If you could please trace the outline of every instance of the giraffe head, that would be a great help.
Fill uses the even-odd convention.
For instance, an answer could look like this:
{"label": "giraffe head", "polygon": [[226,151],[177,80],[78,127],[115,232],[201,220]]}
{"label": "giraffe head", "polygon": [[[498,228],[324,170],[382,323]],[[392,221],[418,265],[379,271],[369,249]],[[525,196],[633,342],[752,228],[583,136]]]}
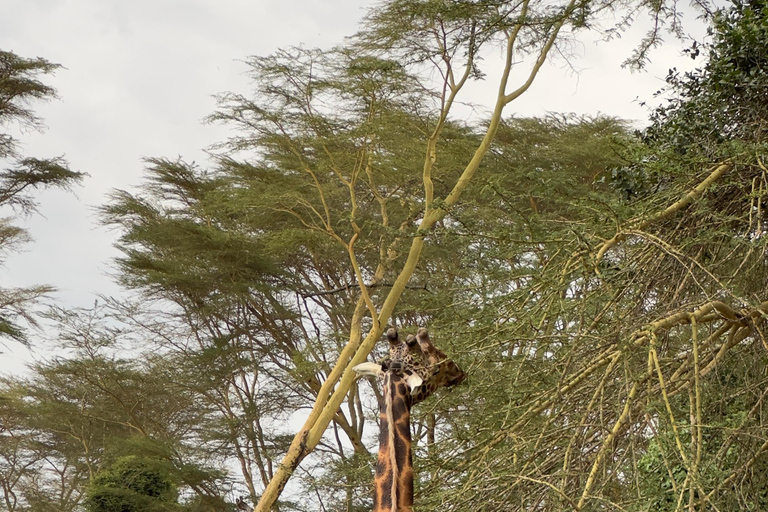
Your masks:
{"label": "giraffe head", "polygon": [[464,380],[465,374],[457,365],[431,343],[426,329],[420,328],[416,335],[408,335],[404,343],[400,338],[397,329],[391,327],[387,332],[387,337],[389,344],[389,357],[379,364],[369,362],[358,365],[352,369],[359,374],[383,377],[386,372],[394,370],[396,374],[403,374],[413,397],[413,403],[419,403],[441,387],[448,387],[458,384]]}

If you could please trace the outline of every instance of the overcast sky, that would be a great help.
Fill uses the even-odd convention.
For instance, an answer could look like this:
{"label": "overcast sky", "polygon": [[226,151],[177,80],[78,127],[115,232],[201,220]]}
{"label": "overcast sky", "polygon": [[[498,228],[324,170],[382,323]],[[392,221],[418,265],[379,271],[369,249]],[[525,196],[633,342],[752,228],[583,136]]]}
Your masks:
{"label": "overcast sky", "polygon": [[[212,95],[223,91],[248,92],[243,59],[250,55],[266,55],[281,47],[296,45],[330,48],[354,32],[370,0],[3,0],[0,19],[0,48],[23,57],[42,57],[65,67],[43,81],[57,88],[61,100],[34,106],[47,125],[46,132],[21,134],[24,155],[40,157],[65,156],[73,169],[90,175],[71,195],[56,190],[39,195],[41,214],[24,221],[34,239],[20,254],[10,257],[0,272],[1,286],[55,285],[59,290],[54,297],[65,306],[91,306],[97,294],[115,295],[120,291],[108,275],[116,251],[112,246],[116,236],[97,225],[93,207],[104,203],[109,190],[132,187],[141,181],[144,156],[179,157],[205,164],[204,148],[228,136],[225,128],[200,122],[216,108]],[[648,71],[634,74],[619,66],[642,36],[642,30],[634,30],[622,38],[598,45],[599,35],[589,33],[573,49],[576,72],[561,59],[553,59],[528,93],[510,106],[509,115],[540,115],[550,112],[603,113],[643,123],[648,113],[636,100],[654,102],[653,93],[661,87],[668,68],[690,66],[690,60],[680,55],[684,45],[671,39],[653,54]],[[482,103],[495,89],[492,72],[487,82],[472,86],[472,100]],[[487,65],[499,55],[489,55]]]}

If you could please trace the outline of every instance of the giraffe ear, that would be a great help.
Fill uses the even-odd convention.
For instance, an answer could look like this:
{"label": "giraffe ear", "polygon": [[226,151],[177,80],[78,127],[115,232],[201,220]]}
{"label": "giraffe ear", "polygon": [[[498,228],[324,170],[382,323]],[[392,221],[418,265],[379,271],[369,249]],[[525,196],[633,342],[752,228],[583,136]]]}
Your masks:
{"label": "giraffe ear", "polygon": [[360,376],[372,376],[377,377],[382,374],[382,370],[381,365],[371,362],[364,362],[353,367],[352,370],[356,372]]}
{"label": "giraffe ear", "polygon": [[406,379],[406,381],[411,390],[411,394],[415,394],[417,389],[422,385],[423,379],[417,374],[414,373],[409,375]]}

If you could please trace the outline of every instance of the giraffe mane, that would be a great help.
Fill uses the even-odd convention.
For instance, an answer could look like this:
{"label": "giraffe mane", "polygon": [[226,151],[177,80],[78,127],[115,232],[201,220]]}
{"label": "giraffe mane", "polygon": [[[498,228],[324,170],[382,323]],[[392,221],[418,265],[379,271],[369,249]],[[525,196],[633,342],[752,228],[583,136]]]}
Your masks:
{"label": "giraffe mane", "polygon": [[393,382],[390,373],[388,381],[389,387],[385,394],[387,422],[388,424],[388,437],[389,451],[391,470],[391,512],[397,512],[397,482],[399,478],[395,445],[395,425],[392,407],[392,396],[394,392],[395,383]]}

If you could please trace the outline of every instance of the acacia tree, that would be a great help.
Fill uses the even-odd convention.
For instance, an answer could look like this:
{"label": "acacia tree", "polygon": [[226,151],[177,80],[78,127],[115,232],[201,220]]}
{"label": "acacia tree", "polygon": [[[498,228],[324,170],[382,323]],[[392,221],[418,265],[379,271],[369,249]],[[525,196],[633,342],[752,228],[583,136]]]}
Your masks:
{"label": "acacia tree", "polygon": [[[106,221],[124,228],[121,244],[126,256],[120,260],[123,282],[150,297],[175,304],[179,313],[151,323],[156,339],[185,377],[183,384],[222,414],[222,424],[209,426],[209,435],[224,442],[238,462],[250,494],[254,495],[271,480],[277,457],[288,448],[280,443],[290,434],[274,427],[315,400],[348,331],[358,292],[354,276],[338,243],[303,217],[317,196],[295,169],[295,157],[278,143],[262,146],[266,162],[244,163],[223,157],[214,173],[206,173],[180,162],[153,160],[142,194],[118,193],[104,211]],[[338,133],[313,133],[301,142],[315,151],[316,166],[338,165],[359,153],[367,140],[375,140],[378,152],[366,172],[367,189],[356,202],[360,227],[376,237],[391,237],[389,222],[405,233],[413,232],[419,210],[417,182],[409,179],[409,163],[416,154],[424,121],[406,106],[419,103],[395,97],[405,91],[418,90],[418,84],[387,61],[357,58],[298,50],[267,61],[259,76],[278,68],[291,80],[290,70],[308,62],[317,70],[331,67],[335,78],[322,84],[322,93],[339,99],[336,109],[349,106],[347,125],[336,124]],[[354,391],[344,410],[338,410],[332,421],[345,443],[337,437],[319,448],[333,458],[368,463],[368,451],[362,440],[366,420],[359,395]],[[349,208],[349,188],[334,189],[326,173],[325,202],[333,212]],[[450,125],[445,132],[453,141],[457,154],[476,137],[469,129]],[[358,246],[357,256],[364,262],[380,259],[381,247],[369,241]],[[385,256],[395,262],[403,257],[397,250],[399,236],[389,243],[393,249]],[[382,182],[394,192],[387,197],[370,195],[369,190],[384,193]],[[319,115],[312,119],[313,125],[331,125]],[[386,289],[392,281],[384,280],[371,287]],[[382,204],[387,220],[379,226]],[[240,138],[232,143],[244,146],[249,142]],[[427,293],[422,284],[414,293]]]}
{"label": "acacia tree", "polygon": [[[221,509],[224,486],[194,468],[237,464],[248,491],[260,492],[275,460],[291,442],[285,429],[274,428],[292,412],[312,405],[307,379],[322,379],[323,358],[338,351],[335,314],[346,314],[357,295],[332,244],[321,244],[290,215],[281,220],[272,206],[261,210],[257,204],[280,205],[258,168],[238,166],[221,170],[213,177],[173,162],[162,162],[140,197],[124,195],[109,210],[117,216],[119,208],[130,208],[121,221],[127,228],[123,279],[160,301],[141,305],[109,304],[109,314],[61,312],[54,316],[61,329],[59,344],[75,350],[73,357],[38,365],[28,380],[10,382],[3,395],[14,411],[24,411],[28,418],[6,422],[18,440],[28,434],[30,443],[48,436],[47,461],[29,467],[29,475],[53,474],[56,468],[70,468],[58,481],[25,478],[11,488],[26,504],[34,490],[37,508],[53,502],[56,492],[74,498],[60,508],[79,504],[87,477],[110,463],[106,452],[122,445],[121,454],[160,456],[171,462],[178,483],[210,507]],[[430,325],[433,335],[477,377],[466,395],[455,393],[414,413],[417,464],[430,470],[420,472],[420,482],[426,489],[420,505],[445,507],[435,501],[455,487],[442,477],[458,465],[441,455],[454,449],[453,440],[478,443],[477,431],[486,432],[507,397],[487,383],[497,382],[499,375],[482,376],[494,351],[483,346],[484,332],[508,312],[505,294],[526,284],[525,270],[512,267],[516,261],[532,261],[513,251],[536,222],[511,221],[532,208],[549,219],[533,232],[554,234],[547,223],[579,220],[578,206],[585,195],[613,194],[605,184],[593,191],[593,182],[619,163],[615,143],[626,138],[621,123],[608,119],[551,118],[547,120],[505,119],[479,185],[469,189],[461,206],[431,235],[424,262],[414,272],[414,287],[405,293],[394,321],[402,325]],[[366,443],[359,449],[337,439],[344,434],[340,427],[327,434],[299,476],[320,504],[280,502],[280,508],[365,510],[371,476]],[[303,337],[294,319],[302,312],[288,307],[304,298],[315,303],[309,309],[322,335]],[[356,425],[373,423],[358,395],[344,407]],[[476,136],[451,124],[445,129],[454,147],[471,144]],[[133,361],[113,356],[124,345],[144,350]],[[411,208],[395,208],[392,214],[398,225],[409,220]],[[323,282],[303,277],[314,273],[348,279]],[[247,312],[276,304],[267,316]],[[489,404],[488,412],[466,403]],[[404,191],[397,205],[408,204]],[[33,454],[26,443],[22,455]],[[283,265],[283,272],[267,271]],[[294,339],[292,347],[280,342]]]}
{"label": "acacia tree", "polygon": [[[428,72],[438,77],[435,88],[427,88],[436,101],[417,106],[426,123],[423,151],[418,168],[423,189],[415,233],[408,233],[410,226],[401,225],[401,235],[410,235],[403,245],[404,260],[394,266],[389,256],[393,250],[391,239],[379,237],[380,258],[363,267],[356,251],[367,235],[359,221],[356,206],[369,161],[373,158],[375,139],[367,142],[348,165],[331,163],[329,171],[336,178],[335,189],[348,189],[350,206],[339,215],[328,207],[325,195],[329,192],[311,151],[302,143],[305,130],[333,129],[334,125],[312,125],[323,105],[316,86],[325,80],[321,71],[319,81],[314,67],[310,66],[300,80],[288,80],[289,95],[267,83],[260,90],[259,102],[241,102],[224,118],[242,125],[259,148],[278,142],[293,158],[295,168],[307,178],[307,185],[315,191],[315,201],[302,212],[309,225],[337,240],[347,253],[360,293],[350,325],[350,338],[324,382],[314,406],[256,507],[257,512],[269,510],[298,464],[318,444],[328,424],[354,383],[354,373],[348,368],[364,361],[381,335],[420,260],[426,235],[449,216],[481,165],[497,133],[505,108],[529,88],[553,47],[570,34],[588,26],[603,11],[621,7],[614,2],[583,2],[569,1],[558,4],[530,2],[430,2],[405,0],[386,2],[369,13],[365,28],[356,38],[355,50],[387,57],[408,73]],[[483,76],[479,55],[486,48],[502,47],[501,73],[491,115],[476,145],[469,150],[455,178],[439,172],[438,147],[454,106],[468,80]],[[381,223],[386,228],[389,190],[375,190],[379,184],[369,183],[371,194],[381,196]],[[375,297],[370,287],[381,282],[390,267],[396,277],[386,294]],[[531,66],[519,78],[512,73],[516,56],[531,55]],[[650,7],[658,20],[670,14],[667,5],[657,2]],[[282,66],[260,76],[277,82],[286,75]],[[438,193],[435,181],[444,179],[445,193]],[[371,323],[366,335],[362,337],[364,318]],[[645,48],[654,44],[653,36],[644,43]],[[645,52],[642,48],[636,58],[641,61]]]}
{"label": "acacia tree", "polygon": [[[29,214],[35,211],[36,204],[31,192],[48,187],[68,188],[82,178],[82,174],[70,171],[62,158],[45,159],[21,156],[18,145],[19,141],[5,130],[15,125],[28,129],[41,129],[42,123],[30,106],[34,101],[45,101],[56,97],[54,89],[39,80],[40,75],[52,74],[59,66],[42,59],[26,59],[11,52],[0,51],[0,138],[0,206],[6,216],[0,219],[0,253],[8,254],[28,239],[28,232],[13,224],[14,216]],[[2,425],[0,429],[0,485],[3,489],[3,505],[10,511],[19,510],[21,489],[29,480],[46,457],[44,450],[30,448],[28,430],[15,428],[30,419],[16,401],[19,397],[2,402]],[[33,286],[22,288],[0,287],[0,337],[28,344],[24,324],[36,326],[36,318],[32,309],[38,299],[53,289],[48,286]],[[60,503],[64,504],[69,500],[62,496]]]}
{"label": "acacia tree", "polygon": [[[30,192],[37,189],[56,187],[67,189],[82,179],[82,174],[68,169],[66,161],[60,157],[43,159],[32,157],[22,157],[19,152],[18,140],[9,133],[0,132],[0,208],[26,214],[34,212],[36,204]],[[0,50],[0,128],[10,127],[15,124],[26,129],[41,129],[42,123],[28,104],[34,101],[45,101],[56,97],[55,89],[41,82],[38,77],[45,74],[50,74],[60,67],[41,58],[27,59],[10,52]],[[29,309],[36,299],[53,290],[48,286],[32,286],[34,287],[12,289],[0,288],[0,334],[22,342],[26,340],[23,328],[18,323],[19,319],[35,326],[35,320]],[[0,222],[0,251],[6,253],[15,249],[17,245],[27,240],[28,234],[21,228],[12,224],[12,218],[2,218]]]}
{"label": "acacia tree", "polygon": [[[765,419],[762,409],[764,397],[766,282],[764,222],[764,106],[766,82],[764,58],[765,8],[762,2],[739,3],[715,15],[712,44],[704,47],[710,60],[696,72],[669,80],[678,99],[655,113],[653,125],[640,136],[640,145],[627,140],[616,149],[626,162],[612,169],[555,184],[566,176],[558,142],[526,133],[513,151],[499,149],[499,158],[519,170],[539,152],[546,156],[533,173],[515,173],[516,180],[531,180],[529,188],[547,187],[545,194],[525,194],[516,183],[489,184],[484,201],[503,219],[516,219],[476,236],[499,267],[506,264],[508,290],[490,285],[482,299],[467,298],[476,307],[471,324],[460,316],[461,306],[445,310],[444,325],[456,319],[475,342],[470,352],[477,362],[471,379],[459,390],[462,414],[446,418],[452,433],[430,466],[439,478],[430,479],[426,497],[434,510],[732,510],[764,507]],[[519,147],[523,140],[536,148]]]}

